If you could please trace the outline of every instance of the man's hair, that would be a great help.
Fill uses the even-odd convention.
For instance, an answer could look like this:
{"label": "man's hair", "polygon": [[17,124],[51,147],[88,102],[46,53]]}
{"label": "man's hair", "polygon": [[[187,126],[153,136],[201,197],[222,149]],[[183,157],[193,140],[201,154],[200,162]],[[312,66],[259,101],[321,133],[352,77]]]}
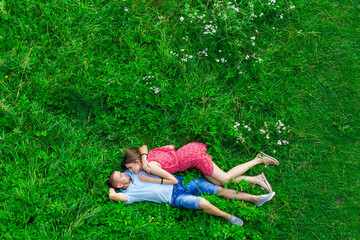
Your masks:
{"label": "man's hair", "polygon": [[109,178],[105,183],[110,187],[116,188],[116,186],[118,182],[115,178],[115,176],[114,176],[116,171],[113,171],[109,176]]}
{"label": "man's hair", "polygon": [[141,159],[141,154],[138,148],[128,148],[125,153],[125,154],[122,165],[124,169],[125,168],[126,168],[125,164],[134,163],[138,160],[140,161]]}

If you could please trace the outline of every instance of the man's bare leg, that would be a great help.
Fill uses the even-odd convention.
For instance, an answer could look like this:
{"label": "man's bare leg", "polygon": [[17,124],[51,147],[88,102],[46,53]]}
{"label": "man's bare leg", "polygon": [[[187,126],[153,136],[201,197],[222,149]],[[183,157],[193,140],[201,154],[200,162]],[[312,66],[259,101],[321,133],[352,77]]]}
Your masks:
{"label": "man's bare leg", "polygon": [[204,198],[201,198],[199,204],[201,209],[208,214],[209,214],[221,217],[225,219],[231,223],[235,225],[243,225],[243,221],[239,218],[225,212],[221,210],[209,202]]}

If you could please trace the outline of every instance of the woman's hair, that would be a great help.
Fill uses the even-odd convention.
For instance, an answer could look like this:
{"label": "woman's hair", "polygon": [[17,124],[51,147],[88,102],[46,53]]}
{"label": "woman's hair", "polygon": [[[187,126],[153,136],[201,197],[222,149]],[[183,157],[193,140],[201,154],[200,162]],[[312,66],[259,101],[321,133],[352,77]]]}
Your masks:
{"label": "woman's hair", "polygon": [[122,164],[123,168],[126,168],[125,164],[134,163],[138,160],[141,162],[141,154],[138,148],[128,148],[125,153],[124,159]]}

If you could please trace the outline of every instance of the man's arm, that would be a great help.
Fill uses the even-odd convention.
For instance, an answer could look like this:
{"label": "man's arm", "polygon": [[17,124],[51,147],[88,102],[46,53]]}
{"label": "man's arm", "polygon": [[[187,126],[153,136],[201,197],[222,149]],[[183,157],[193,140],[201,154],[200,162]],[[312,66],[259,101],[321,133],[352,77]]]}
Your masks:
{"label": "man's arm", "polygon": [[127,196],[123,193],[117,193],[114,188],[109,188],[109,198],[114,201],[128,202],[127,201]]}

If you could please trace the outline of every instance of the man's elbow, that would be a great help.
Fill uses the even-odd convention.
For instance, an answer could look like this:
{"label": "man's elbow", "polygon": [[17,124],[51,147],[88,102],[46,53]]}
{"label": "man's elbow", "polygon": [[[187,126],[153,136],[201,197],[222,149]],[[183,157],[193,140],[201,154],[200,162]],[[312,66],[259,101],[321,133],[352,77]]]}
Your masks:
{"label": "man's elbow", "polygon": [[117,199],[115,194],[111,193],[110,192],[109,197],[110,199],[114,201],[118,201],[118,199]]}

